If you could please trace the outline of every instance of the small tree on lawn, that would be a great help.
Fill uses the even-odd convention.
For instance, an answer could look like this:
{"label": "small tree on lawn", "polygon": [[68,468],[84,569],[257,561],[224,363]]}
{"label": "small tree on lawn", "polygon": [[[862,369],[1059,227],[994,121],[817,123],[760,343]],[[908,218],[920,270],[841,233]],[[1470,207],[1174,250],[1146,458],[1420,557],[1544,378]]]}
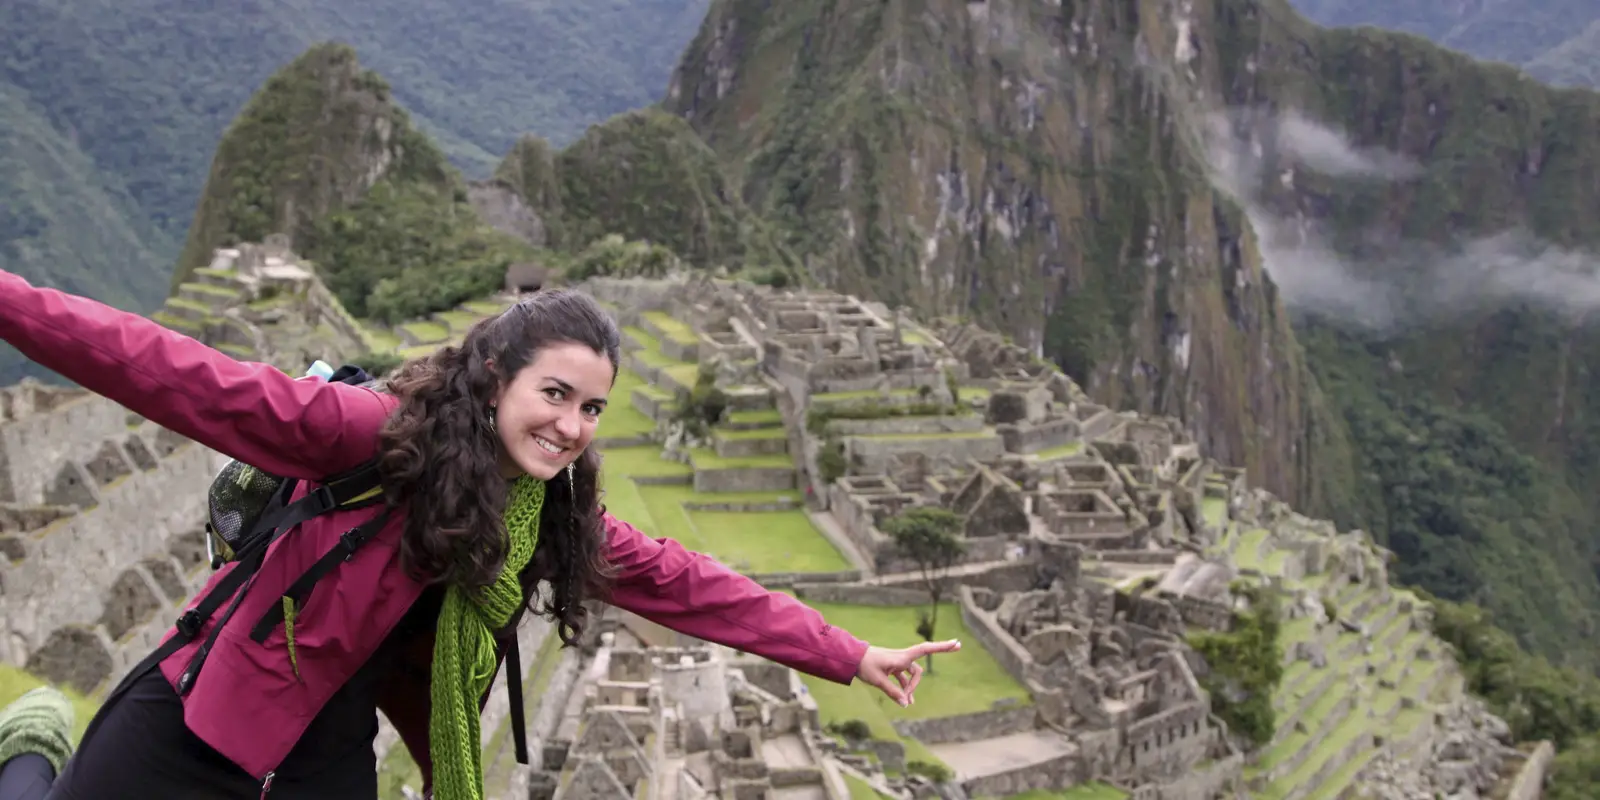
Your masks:
{"label": "small tree on lawn", "polygon": [[[965,543],[962,537],[963,519],[947,509],[931,507],[915,507],[885,521],[883,531],[892,538],[901,554],[917,563],[930,598],[931,614],[922,614],[916,632],[927,641],[932,641],[936,634],[937,613],[944,589],[943,580],[949,570],[965,553]],[[933,672],[932,657],[931,653],[926,658],[929,673]]]}

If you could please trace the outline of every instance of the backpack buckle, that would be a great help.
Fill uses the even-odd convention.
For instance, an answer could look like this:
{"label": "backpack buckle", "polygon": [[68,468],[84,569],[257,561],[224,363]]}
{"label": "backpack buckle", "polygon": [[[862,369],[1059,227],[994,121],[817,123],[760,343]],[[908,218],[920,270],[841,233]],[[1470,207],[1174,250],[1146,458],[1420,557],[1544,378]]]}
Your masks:
{"label": "backpack buckle", "polygon": [[338,501],[329,485],[325,484],[321,484],[308,493],[308,499],[314,498],[318,506],[324,511],[332,510],[338,505]]}
{"label": "backpack buckle", "polygon": [[359,529],[353,528],[341,534],[339,538],[340,543],[346,551],[342,561],[349,562],[361,545],[361,539],[355,535]]}
{"label": "backpack buckle", "polygon": [[174,627],[187,639],[191,639],[198,635],[203,622],[199,615],[193,608],[179,616]]}

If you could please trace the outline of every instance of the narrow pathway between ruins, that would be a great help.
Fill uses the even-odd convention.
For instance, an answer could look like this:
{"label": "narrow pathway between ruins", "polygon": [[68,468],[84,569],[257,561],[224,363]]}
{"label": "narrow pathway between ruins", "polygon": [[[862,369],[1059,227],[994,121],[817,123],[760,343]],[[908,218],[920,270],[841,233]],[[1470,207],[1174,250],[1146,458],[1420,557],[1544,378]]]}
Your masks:
{"label": "narrow pathway between ruins", "polygon": [[864,555],[851,537],[843,530],[838,521],[830,511],[808,511],[808,516],[815,527],[847,560],[854,569],[861,571],[864,577],[872,575],[874,571],[870,561]]}

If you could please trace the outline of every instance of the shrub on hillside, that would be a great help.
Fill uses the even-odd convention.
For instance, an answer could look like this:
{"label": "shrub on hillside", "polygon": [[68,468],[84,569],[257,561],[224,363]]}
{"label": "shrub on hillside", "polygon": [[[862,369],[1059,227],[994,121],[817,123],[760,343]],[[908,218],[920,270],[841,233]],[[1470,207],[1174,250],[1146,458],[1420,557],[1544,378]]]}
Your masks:
{"label": "shrub on hillside", "polygon": [[611,234],[595,241],[574,257],[565,274],[568,279],[575,282],[597,277],[617,277],[661,278],[678,267],[679,260],[671,250],[661,245],[638,241],[628,241],[618,234]]}
{"label": "shrub on hillside", "polygon": [[359,203],[318,220],[305,252],[317,266],[328,286],[352,314],[392,324],[455,307],[462,302],[491,293],[502,285],[506,268],[515,261],[532,260],[533,247],[483,225],[475,212],[452,191],[443,191],[421,184],[384,181],[375,186]]}
{"label": "shrub on hillside", "polygon": [[1249,608],[1234,613],[1232,629],[1226,632],[1203,632],[1190,635],[1189,642],[1206,663],[1209,672],[1200,680],[1210,697],[1214,713],[1228,725],[1231,733],[1261,747],[1271,741],[1276,729],[1276,720],[1272,697],[1283,675],[1282,649],[1279,641],[1280,613],[1272,588],[1242,584],[1234,587],[1236,593],[1247,599]]}

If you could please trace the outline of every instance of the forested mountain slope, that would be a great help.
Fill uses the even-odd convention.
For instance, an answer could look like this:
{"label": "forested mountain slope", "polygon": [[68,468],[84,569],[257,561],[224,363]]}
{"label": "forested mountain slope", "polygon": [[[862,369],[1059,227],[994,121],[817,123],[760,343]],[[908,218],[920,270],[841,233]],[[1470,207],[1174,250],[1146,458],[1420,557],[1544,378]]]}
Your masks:
{"label": "forested mountain slope", "polygon": [[[388,0],[356,6],[331,0],[252,0],[223,4],[178,0],[10,0],[0,4],[0,192],[0,267],[145,312],[161,304],[221,134],[267,77],[319,40],[349,43],[392,84],[396,100],[468,175],[486,176],[521,134],[533,132],[563,144],[577,138],[587,125],[660,98],[672,65],[702,19],[707,0]],[[16,380],[24,369],[12,350],[0,350],[0,381]]]}

